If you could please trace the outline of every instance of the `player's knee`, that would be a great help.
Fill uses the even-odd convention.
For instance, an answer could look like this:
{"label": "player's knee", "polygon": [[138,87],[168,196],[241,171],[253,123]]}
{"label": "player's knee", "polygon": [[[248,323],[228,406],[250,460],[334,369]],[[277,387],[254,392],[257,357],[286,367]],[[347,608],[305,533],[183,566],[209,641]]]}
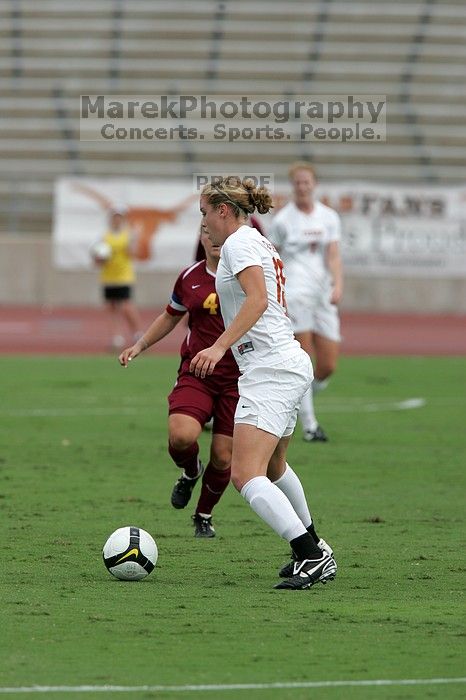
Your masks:
{"label": "player's knee", "polygon": [[336,368],[336,361],[327,361],[323,363],[319,363],[316,367],[315,372],[315,378],[321,381],[328,379],[334,372]]}
{"label": "player's knee", "polygon": [[179,451],[183,451],[187,449],[192,445],[195,440],[190,435],[185,432],[176,430],[170,432],[169,437],[169,443],[171,447],[175,450]]}
{"label": "player's knee", "polygon": [[196,442],[201,431],[201,425],[190,417],[183,414],[179,414],[175,413],[170,415],[168,429],[168,437],[170,445],[176,450],[181,451],[186,449]]}
{"label": "player's knee", "polygon": [[231,461],[231,450],[225,449],[211,454],[211,460],[213,467],[217,470],[222,471],[230,467]]}

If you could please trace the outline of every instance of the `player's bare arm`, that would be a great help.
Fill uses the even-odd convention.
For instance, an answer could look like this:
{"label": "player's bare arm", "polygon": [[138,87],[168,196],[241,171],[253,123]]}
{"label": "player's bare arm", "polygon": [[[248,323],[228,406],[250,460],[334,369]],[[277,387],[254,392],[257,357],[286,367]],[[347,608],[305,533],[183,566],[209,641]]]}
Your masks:
{"label": "player's bare arm", "polygon": [[246,295],[246,298],[238,313],[231,323],[219,337],[215,344],[198,353],[191,362],[190,371],[202,378],[213,372],[216,365],[228,349],[248,331],[250,330],[262,315],[268,306],[267,293],[262,266],[251,266],[241,271],[237,276],[240,285]]}
{"label": "player's bare arm", "polygon": [[132,346],[125,349],[119,356],[119,361],[122,367],[127,367],[129,362],[134,359],[145,350],[152,345],[158,342],[172,331],[179,322],[183,315],[172,315],[164,311],[152,323],[137,342]]}
{"label": "player's bare arm", "polygon": [[343,285],[342,264],[339,245],[338,241],[329,242],[327,253],[327,265],[332,277],[333,288],[330,300],[332,304],[337,304],[341,301],[343,289]]}

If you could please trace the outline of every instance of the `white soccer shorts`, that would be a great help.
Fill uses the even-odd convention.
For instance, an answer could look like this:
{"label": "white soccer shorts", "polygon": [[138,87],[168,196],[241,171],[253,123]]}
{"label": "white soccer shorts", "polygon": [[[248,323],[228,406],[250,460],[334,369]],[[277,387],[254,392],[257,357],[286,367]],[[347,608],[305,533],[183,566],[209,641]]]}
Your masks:
{"label": "white soccer shorts", "polygon": [[340,320],[337,306],[331,303],[327,294],[321,296],[318,301],[306,299],[302,297],[287,298],[287,307],[293,330],[296,333],[300,333],[310,331],[336,342],[341,342],[340,327]]}
{"label": "white soccer shorts", "polygon": [[260,366],[249,368],[238,380],[239,399],[235,415],[235,423],[247,423],[281,438],[292,434],[296,425],[299,406],[305,393],[310,386],[313,378],[312,364],[308,355],[304,351],[300,350],[292,355],[288,359],[269,366]]}

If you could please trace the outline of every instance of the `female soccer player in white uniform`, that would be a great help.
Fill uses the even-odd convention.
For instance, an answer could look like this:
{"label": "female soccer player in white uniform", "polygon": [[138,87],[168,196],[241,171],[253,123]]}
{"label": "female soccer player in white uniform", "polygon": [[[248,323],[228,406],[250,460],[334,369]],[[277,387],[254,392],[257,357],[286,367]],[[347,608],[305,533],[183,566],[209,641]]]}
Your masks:
{"label": "female soccer player in white uniform", "polygon": [[341,225],[339,216],[334,210],[313,199],[316,179],[312,166],[305,162],[297,162],[290,167],[289,174],[293,189],[294,200],[281,209],[273,221],[268,237],[278,249],[283,260],[287,281],[287,301],[288,311],[297,340],[310,356],[314,353],[315,363],[315,377],[311,388],[304,398],[299,413],[303,428],[303,436],[306,441],[326,441],[327,437],[319,425],[314,412],[313,394],[326,387],[329,378],[336,368],[340,339],[340,325],[337,305],[342,297],[342,268],[339,246]]}
{"label": "female soccer player in white uniform", "polygon": [[191,361],[191,371],[202,378],[211,373],[229,347],[232,351],[241,373],[238,385],[239,400],[235,415],[231,472],[233,484],[258,515],[278,534],[289,542],[294,556],[294,566],[287,565],[280,573],[290,577],[278,584],[275,588],[306,589],[320,581],[324,583],[334,578],[337,568],[331,548],[317,536],[300,480],[286,461],[286,450],[296,423],[298,407],[312,380],[312,363],[295,339],[285,309],[285,281],[282,262],[274,246],[256,230],[245,225],[248,216],[256,210],[265,214],[272,206],[270,193],[264,188],[256,188],[253,181],[230,177],[214,186],[209,184],[202,190],[200,206],[203,217],[203,227],[214,244],[223,246],[216,279],[216,285],[226,329],[212,346],[199,352]]}

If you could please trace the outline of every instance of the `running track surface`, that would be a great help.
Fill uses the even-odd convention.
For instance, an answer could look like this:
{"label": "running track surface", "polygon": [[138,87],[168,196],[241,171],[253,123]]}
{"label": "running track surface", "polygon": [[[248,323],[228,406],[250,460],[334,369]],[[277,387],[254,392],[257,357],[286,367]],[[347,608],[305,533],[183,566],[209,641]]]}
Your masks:
{"label": "running track surface", "polygon": [[[384,315],[347,313],[342,315],[342,355],[434,355],[453,356],[466,355],[466,316],[438,315],[406,315],[394,314]],[[0,353],[27,353],[88,354],[108,352],[109,336],[108,319],[104,309],[87,308],[13,307],[0,306]],[[186,330],[183,320],[173,332],[159,343],[152,351],[166,354],[177,353]],[[142,310],[144,329],[160,313],[161,309]]]}

